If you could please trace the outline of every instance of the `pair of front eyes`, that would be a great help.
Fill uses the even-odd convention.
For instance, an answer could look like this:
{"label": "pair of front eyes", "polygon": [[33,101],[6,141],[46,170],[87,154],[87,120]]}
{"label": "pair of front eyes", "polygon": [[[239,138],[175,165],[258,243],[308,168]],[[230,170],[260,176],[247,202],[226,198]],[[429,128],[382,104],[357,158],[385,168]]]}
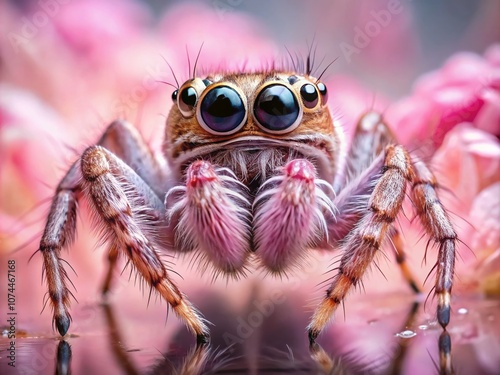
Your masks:
{"label": "pair of front eyes", "polygon": [[[302,80],[295,76],[290,76],[288,80],[289,86],[280,81],[268,82],[259,89],[255,97],[253,108],[253,116],[258,126],[267,133],[282,134],[292,131],[300,124],[304,110],[313,110],[322,105],[326,104],[327,98],[327,88],[321,81],[314,84],[308,81]],[[230,82],[214,83],[208,79],[202,81],[205,87],[199,96],[194,84],[173,92],[172,99],[176,102],[183,117],[189,118],[196,114],[199,124],[209,133],[217,135],[227,135],[235,133],[243,127],[248,117],[247,102],[246,97],[238,87]]]}

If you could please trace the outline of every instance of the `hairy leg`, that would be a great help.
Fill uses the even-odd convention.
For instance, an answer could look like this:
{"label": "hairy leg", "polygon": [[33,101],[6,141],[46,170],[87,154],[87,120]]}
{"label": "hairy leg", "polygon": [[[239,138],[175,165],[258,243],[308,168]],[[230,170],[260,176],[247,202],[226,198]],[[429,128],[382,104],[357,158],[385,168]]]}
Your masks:
{"label": "hairy leg", "polygon": [[388,146],[385,150],[385,154],[381,177],[376,184],[368,202],[367,209],[360,220],[344,241],[342,247],[342,255],[337,274],[333,280],[331,287],[327,291],[326,296],[315,311],[308,327],[310,343],[313,344],[317,336],[329,321],[333,313],[351,288],[356,285],[370,264],[385,238],[401,208],[405,196],[406,184],[414,179],[410,159],[406,151],[400,146]]}
{"label": "hairy leg", "polygon": [[61,249],[68,247],[74,242],[76,231],[76,221],[77,199],[79,194],[81,194],[81,184],[80,186],[81,175],[78,161],[73,164],[68,172],[59,184],[56,190],[44,230],[40,243],[39,250],[43,257],[43,261],[44,273],[48,287],[48,295],[53,311],[53,322],[61,336],[65,335],[70,326],[71,316],[69,312],[70,299],[71,293],[68,287],[68,277],[63,264],[63,260],[59,256]]}
{"label": "hairy leg", "polygon": [[161,161],[153,153],[150,148],[145,142],[138,130],[130,123],[118,120],[109,125],[97,144],[105,148],[110,151],[136,172],[147,185],[160,197],[164,196],[167,183],[167,177],[166,168]]}
{"label": "hairy leg", "polygon": [[437,315],[438,321],[444,329],[448,324],[450,319],[450,306],[451,292],[453,281],[454,269],[456,246],[458,238],[447,213],[440,201],[437,194],[438,183],[435,177],[425,164],[417,158],[413,156],[413,168],[415,172],[415,178],[412,185],[411,192],[411,197],[416,208],[417,214],[431,240],[438,246],[438,259],[435,266],[437,273],[436,277],[435,292],[438,298]]}
{"label": "hairy leg", "polygon": [[404,250],[403,240],[399,231],[394,225],[390,231],[389,235],[391,240],[392,245],[391,247],[394,253],[396,261],[400,268],[402,274],[404,278],[412,290],[416,293],[421,293],[421,289],[407,263],[406,258],[407,256]]}
{"label": "hairy leg", "polygon": [[[66,333],[70,325],[71,317],[69,313],[70,297],[71,293],[68,288],[68,279],[62,260],[59,256],[61,249],[69,247],[73,243],[76,232],[76,215],[78,200],[82,193],[82,177],[79,159],[70,168],[57,187],[52,203],[41,240],[39,250],[42,254],[44,259],[44,270],[48,286],[48,296],[53,309],[53,321],[61,336]],[[136,167],[153,185],[158,184],[161,179],[154,176],[155,164],[158,164],[151,155],[136,129],[130,124],[120,121],[116,121],[110,124],[98,143],[116,151],[120,158]],[[104,288],[109,289],[112,271],[110,268]],[[110,267],[114,267],[115,262],[110,254]]]}
{"label": "hairy leg", "polygon": [[[380,156],[383,152],[384,148],[397,142],[392,131],[385,123],[381,115],[375,112],[369,112],[360,118],[356,128],[347,159],[346,172],[348,185],[341,191],[334,203],[339,213],[335,222],[330,224],[329,229],[333,239],[342,240],[360,219],[375,185],[379,178],[383,161]],[[393,246],[391,247],[395,254],[395,258],[403,276],[412,290],[417,293],[421,291],[407,263],[403,242],[397,229],[393,226],[390,235]]]}
{"label": "hairy leg", "polygon": [[391,129],[387,126],[383,120],[382,115],[376,112],[368,112],[361,117],[356,127],[348,154],[345,174],[347,183],[363,173],[366,169],[370,167],[375,159],[382,154],[386,146],[398,143]]}
{"label": "hairy leg", "polygon": [[[116,120],[109,125],[97,144],[110,151],[137,173],[140,178],[156,193],[158,197],[162,197],[165,192],[167,184],[167,175],[165,166],[153,153],[137,129],[132,124],[120,120]],[[112,284],[114,271],[117,264],[118,254],[118,249],[114,246],[110,246],[108,253],[108,269],[101,290],[104,296],[110,291]]]}
{"label": "hairy leg", "polygon": [[100,146],[94,146],[87,149],[82,155],[81,164],[84,190],[88,196],[97,215],[106,226],[107,233],[113,245],[122,250],[147,283],[159,293],[170,305],[175,313],[185,322],[187,326],[197,337],[199,341],[205,341],[208,336],[208,330],[199,314],[171,280],[166,267],[156,249],[161,243],[162,239],[159,234],[166,224],[162,221],[163,204],[152,190],[148,190],[148,185],[140,182],[140,177],[129,167],[109,151]]}
{"label": "hairy leg", "polygon": [[[44,269],[48,286],[48,296],[53,309],[53,321],[61,335],[65,335],[70,325],[71,318],[69,313],[70,293],[67,285],[69,281],[63,265],[63,259],[59,257],[60,249],[71,246],[76,232],[76,212],[78,198],[83,194],[89,197],[105,227],[104,233],[111,242],[110,258],[110,267],[102,291],[107,291],[110,285],[111,275],[119,249],[125,249],[139,271],[171,304],[176,312],[184,318],[190,328],[203,340],[207,333],[206,327],[189,303],[183,300],[183,296],[169,280],[158,282],[158,278],[166,275],[166,270],[150,240],[164,247],[169,241],[168,235],[172,233],[162,220],[164,213],[163,203],[148,184],[159,185],[164,178],[152,171],[159,165],[154,159],[135,129],[129,124],[122,122],[113,122],[98,143],[117,150],[118,158],[102,147],[92,147],[87,150],[84,157],[74,163],[57,188],[42,237],[39,249],[44,259]],[[128,167],[126,163],[133,164],[148,182]],[[139,238],[130,238],[130,230],[139,234]],[[142,245],[146,245],[148,251],[144,254],[140,253]],[[100,169],[101,175],[96,176],[92,168]],[[113,185],[107,185],[103,180],[113,181]],[[152,262],[152,272],[148,267],[148,261]],[[100,183],[92,183],[100,179]],[[107,209],[106,214],[101,211]]]}

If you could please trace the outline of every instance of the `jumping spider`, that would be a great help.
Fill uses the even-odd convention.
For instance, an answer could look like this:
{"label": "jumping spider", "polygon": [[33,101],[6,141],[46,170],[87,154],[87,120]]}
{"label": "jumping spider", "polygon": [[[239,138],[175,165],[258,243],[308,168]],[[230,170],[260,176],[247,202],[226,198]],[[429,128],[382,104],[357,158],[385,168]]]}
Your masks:
{"label": "jumping spider", "polygon": [[124,254],[148,284],[159,293],[202,343],[208,340],[209,331],[203,318],[169,277],[169,272],[160,257],[160,252],[201,252],[204,262],[211,263],[217,272],[232,275],[242,274],[251,261],[275,274],[283,272],[298,263],[309,249],[341,249],[342,253],[338,271],[308,326],[309,339],[312,345],[350,289],[358,283],[384,241],[389,238],[395,245],[396,258],[412,288],[419,291],[404,261],[405,257],[394,222],[402,207],[407,185],[418,216],[431,240],[437,244],[439,249],[435,290],[438,300],[437,319],[444,328],[450,321],[450,302],[457,235],[436,193],[436,179],[425,164],[400,145],[379,114],[370,111],[359,120],[349,153],[343,154],[341,129],[332,119],[327,103],[327,88],[323,83],[309,75],[286,71],[266,71],[257,73],[212,74],[206,77],[189,79],[172,94],[174,104],[167,118],[163,147],[164,161],[156,158],[133,126],[120,120],[110,124],[98,144],[87,148],[69,170],[57,187],[39,249],[43,257],[54,322],[60,334],[65,335],[70,326],[68,278],[59,254],[62,248],[70,246],[74,238],[78,197],[88,200],[109,244],[110,265],[105,290],[119,253]]}

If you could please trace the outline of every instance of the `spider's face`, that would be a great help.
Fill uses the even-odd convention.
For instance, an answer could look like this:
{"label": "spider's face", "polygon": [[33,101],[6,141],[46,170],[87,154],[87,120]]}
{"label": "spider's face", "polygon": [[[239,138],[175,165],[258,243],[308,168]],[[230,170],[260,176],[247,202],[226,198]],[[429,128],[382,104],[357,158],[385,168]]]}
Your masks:
{"label": "spider's face", "polygon": [[196,159],[209,160],[220,166],[232,169],[242,181],[247,183],[264,178],[269,173],[289,160],[297,157],[310,159],[316,166],[320,175],[331,180],[336,172],[340,145],[339,129],[335,128],[327,104],[327,89],[325,85],[312,77],[289,72],[268,72],[260,73],[216,74],[189,80],[173,93],[174,105],[168,117],[166,132],[165,152],[175,171],[182,174],[186,165]]}

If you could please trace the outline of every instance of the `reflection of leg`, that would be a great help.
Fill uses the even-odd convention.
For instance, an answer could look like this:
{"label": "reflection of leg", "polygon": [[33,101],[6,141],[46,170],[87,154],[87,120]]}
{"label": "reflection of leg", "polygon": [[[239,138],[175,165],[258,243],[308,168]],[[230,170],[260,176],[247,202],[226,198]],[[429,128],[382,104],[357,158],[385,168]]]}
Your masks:
{"label": "reflection of leg", "polygon": [[[411,341],[405,338],[403,338],[398,341],[399,347],[399,351],[396,352],[394,358],[391,362],[390,366],[388,369],[387,374],[393,375],[402,374],[404,360],[408,351],[408,347]],[[406,320],[401,329],[404,330],[408,327],[414,327],[416,319],[420,304],[419,302],[414,302],[412,305]]]}
{"label": "reflection of leg", "polygon": [[400,234],[398,230],[393,226],[390,236],[393,246],[392,248],[394,252],[397,263],[401,270],[403,276],[412,290],[416,293],[421,293],[421,289],[419,287],[413,274],[410,269],[406,260],[407,256],[404,250],[404,245]]}
{"label": "reflection of leg", "polygon": [[139,373],[127,352],[121,332],[116,322],[114,313],[111,305],[107,304],[102,305],[106,320],[107,324],[109,328],[109,334],[112,354],[113,354],[123,373],[131,375],[139,374]]}
{"label": "reflection of leg", "polygon": [[[311,357],[325,374],[340,374],[346,372],[347,368],[342,365],[342,358],[333,359],[331,355],[326,352],[315,340],[309,347]],[[413,342],[403,338],[399,343],[398,350],[391,351],[389,355],[393,359],[387,368],[382,372],[392,375],[396,375],[402,373],[402,369],[409,345]],[[401,326],[400,331],[404,330],[408,327],[414,327],[420,305],[419,301],[412,304],[406,320]],[[377,362],[382,363],[376,360],[375,366]],[[347,357],[347,361],[349,362],[349,358]],[[385,366],[386,361],[383,362]]]}
{"label": "reflection of leg", "polygon": [[446,330],[441,333],[439,340],[439,344],[438,342],[439,350],[439,355],[440,359],[439,368],[440,374],[450,375],[455,373],[452,365],[451,358],[451,339],[449,334]]}
{"label": "reflection of leg", "polygon": [[339,360],[335,360],[315,341],[309,348],[310,354],[312,358],[316,363],[320,369],[324,374],[343,374],[346,370],[343,366]]}
{"label": "reflection of leg", "polygon": [[[128,353],[119,327],[116,321],[114,312],[112,306],[108,304],[102,305],[109,331],[109,337],[111,345],[111,351],[124,374],[135,375],[140,373],[134,364]],[[187,375],[195,375],[202,374],[207,361],[210,356],[210,345],[202,343],[197,343],[186,355],[176,371],[175,366],[165,357],[161,362],[161,373],[171,373]],[[147,372],[157,373],[155,366],[152,370]]]}
{"label": "reflection of leg", "polygon": [[103,284],[101,291],[103,296],[106,297],[106,296],[110,289],[112,280],[113,278],[114,269],[115,269],[118,257],[118,249],[116,245],[112,244],[110,250],[109,248],[108,257],[108,270],[105,278]]}
{"label": "reflection of leg", "polygon": [[71,361],[72,355],[71,346],[64,340],[60,340],[57,349],[56,364],[56,368],[55,375],[64,375],[71,374]]}
{"label": "reflection of leg", "polygon": [[179,369],[175,372],[179,374],[192,375],[196,375],[205,373],[205,368],[207,360],[210,355],[209,345],[201,343],[194,346],[186,356]]}

